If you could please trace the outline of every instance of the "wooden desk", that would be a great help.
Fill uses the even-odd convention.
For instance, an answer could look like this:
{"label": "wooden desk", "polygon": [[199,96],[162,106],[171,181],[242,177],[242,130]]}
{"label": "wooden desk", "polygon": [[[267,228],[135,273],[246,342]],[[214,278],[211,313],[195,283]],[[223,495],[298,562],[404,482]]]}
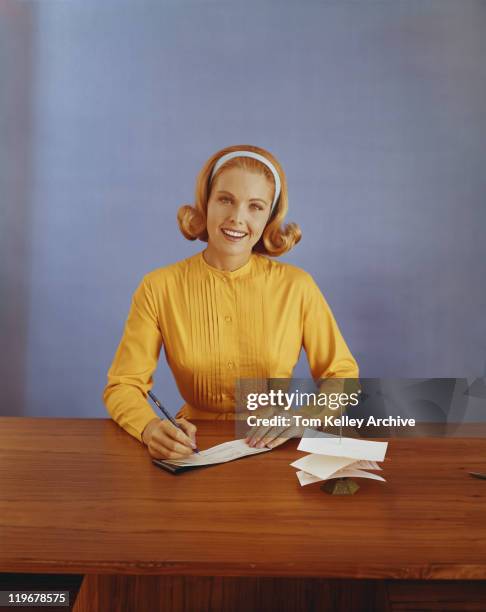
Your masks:
{"label": "wooden desk", "polygon": [[[175,476],[153,465],[146,449],[109,419],[0,418],[0,573],[85,575],[74,610],[261,610],[448,610],[486,610],[486,482],[469,477],[468,471],[486,471],[486,438],[391,439],[383,468],[387,483],[361,480],[359,493],[351,497],[331,496],[321,491],[318,484],[301,488],[289,463],[301,455],[294,439],[268,453]],[[198,422],[198,444],[201,449],[233,438],[231,422]],[[478,435],[486,435],[485,425],[478,429]]]}

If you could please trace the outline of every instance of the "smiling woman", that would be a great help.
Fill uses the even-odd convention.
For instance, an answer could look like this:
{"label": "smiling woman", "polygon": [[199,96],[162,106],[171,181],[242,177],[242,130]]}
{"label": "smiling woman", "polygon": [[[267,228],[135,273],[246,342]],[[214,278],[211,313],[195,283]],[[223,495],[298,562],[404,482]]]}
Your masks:
{"label": "smiling woman", "polygon": [[[259,379],[290,378],[303,347],[306,353],[314,380],[330,378],[358,378],[358,367],[344,340],[328,305],[313,278],[301,268],[271,259],[290,250],[302,237],[297,224],[283,225],[288,206],[286,178],[280,164],[267,150],[247,145],[239,145],[220,150],[206,162],[196,181],[195,206],[183,205],[178,212],[179,227],[186,238],[207,242],[207,247],[196,255],[146,274],[134,294],[124,333],[110,368],[103,398],[111,417],[129,433],[145,443],[151,456],[159,458],[180,458],[193,452],[196,427],[186,419],[235,419],[235,381],[239,378]],[[154,413],[146,399],[162,346],[185,403],[176,416],[184,433]],[[290,435],[282,435],[282,428],[270,427],[252,436],[248,443],[274,446],[286,440]]]}
{"label": "smiling woman", "polygon": [[213,180],[213,187],[208,204],[207,218],[208,246],[205,252],[205,260],[215,266],[224,269],[235,269],[244,264],[249,257],[251,251],[260,238],[270,215],[273,188],[265,175],[251,172],[237,167],[233,167],[219,174],[217,178]]}
{"label": "smiling woman", "polygon": [[[281,255],[293,248],[301,239],[301,232],[298,226],[294,223],[283,226],[288,207],[287,185],[284,172],[276,158],[263,148],[248,145],[236,145],[224,149],[214,154],[203,167],[196,181],[195,206],[182,206],[178,213],[179,226],[185,237],[191,240],[199,239],[211,243],[209,233],[212,228],[212,219],[216,212],[213,205],[217,202],[228,208],[237,208],[242,215],[245,208],[252,212],[254,223],[258,223],[258,237],[251,246],[250,251],[273,256]],[[236,230],[239,222],[244,220],[235,218],[227,229]],[[257,236],[255,226],[252,238]]]}

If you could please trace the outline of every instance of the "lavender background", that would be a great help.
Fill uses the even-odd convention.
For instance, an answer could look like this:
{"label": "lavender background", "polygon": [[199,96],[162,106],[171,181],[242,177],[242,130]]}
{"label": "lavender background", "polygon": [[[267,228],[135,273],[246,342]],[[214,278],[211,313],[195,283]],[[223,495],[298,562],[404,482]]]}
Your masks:
{"label": "lavender background", "polygon": [[[4,0],[0,5],[0,315],[2,415],[107,417],[101,398],[108,369],[121,336],[132,294],[145,272],[190,256],[206,245],[186,241],[177,229],[176,210],[192,199],[196,174],[212,152],[228,144],[251,143],[268,148],[278,157],[287,173],[290,201],[289,220],[301,224],[303,241],[282,260],[302,267],[316,278],[365,377],[483,377],[486,358],[486,196],[486,2],[479,0],[442,0],[301,2],[281,0],[239,3],[199,0],[138,2],[78,0],[37,2]],[[154,390],[175,413],[182,402],[162,352]],[[309,375],[304,352],[294,375]],[[471,416],[481,413],[471,397],[469,408]]]}

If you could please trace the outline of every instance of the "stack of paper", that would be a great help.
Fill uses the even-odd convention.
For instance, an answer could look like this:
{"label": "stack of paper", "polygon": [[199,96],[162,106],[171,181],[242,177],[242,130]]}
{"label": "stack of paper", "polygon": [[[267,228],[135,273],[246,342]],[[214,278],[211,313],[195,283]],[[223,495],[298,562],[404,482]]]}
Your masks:
{"label": "stack of paper", "polygon": [[375,462],[384,460],[388,442],[378,442],[342,437],[310,429],[306,429],[297,449],[312,453],[290,464],[298,469],[297,476],[302,486],[316,482],[333,478],[354,477],[359,477],[385,481],[383,477],[364,470],[381,470],[381,467]]}

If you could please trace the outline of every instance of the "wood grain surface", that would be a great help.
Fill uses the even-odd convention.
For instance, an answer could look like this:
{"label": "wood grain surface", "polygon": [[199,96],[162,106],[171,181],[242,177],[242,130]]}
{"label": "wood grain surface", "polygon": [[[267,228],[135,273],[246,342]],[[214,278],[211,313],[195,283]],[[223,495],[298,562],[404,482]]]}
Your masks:
{"label": "wood grain surface", "polygon": [[[478,424],[476,438],[392,438],[382,467],[387,483],[361,480],[359,493],[350,497],[331,496],[321,491],[318,484],[300,487],[290,463],[303,454],[296,450],[297,440],[291,440],[271,452],[174,476],[154,466],[146,448],[109,419],[70,419],[0,417],[0,572],[204,576],[354,578],[417,580],[429,579],[486,580],[486,482],[472,478],[467,471],[486,471],[486,427]],[[204,422],[197,423],[200,449],[234,438],[232,422]]]}

